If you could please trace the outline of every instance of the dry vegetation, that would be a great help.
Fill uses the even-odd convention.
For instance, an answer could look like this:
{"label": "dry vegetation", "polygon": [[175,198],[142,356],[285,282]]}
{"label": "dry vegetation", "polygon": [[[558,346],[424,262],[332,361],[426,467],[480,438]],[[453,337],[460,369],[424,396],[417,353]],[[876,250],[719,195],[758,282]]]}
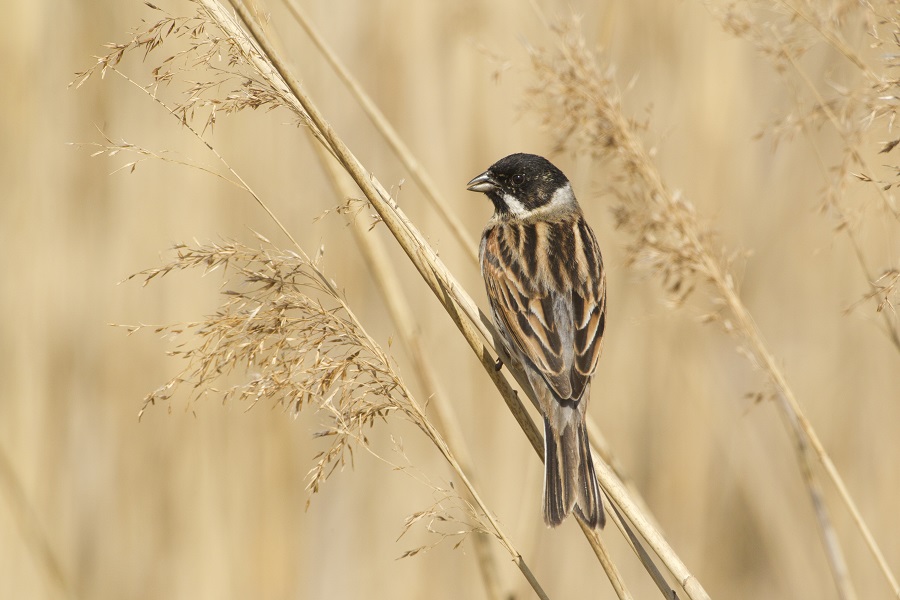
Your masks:
{"label": "dry vegetation", "polygon": [[[60,131],[20,130],[21,143],[3,146],[12,188],[0,225],[11,249],[3,266],[17,292],[4,298],[6,368],[0,417],[0,597],[461,597],[898,598],[899,389],[900,295],[895,114],[900,17],[892,3],[713,2],[662,6],[649,2],[575,6],[580,18],[554,16],[510,2],[467,6],[364,2],[344,5],[195,0],[129,6],[122,17],[137,28],[82,70],[95,42],[124,28],[117,20],[76,39],[63,13],[45,22],[73,51],[74,93],[60,100],[81,110]],[[523,400],[529,393],[514,365],[496,371],[490,326],[478,312],[482,285],[470,258],[489,207],[461,192],[464,181],[501,155],[522,149],[550,155],[571,177],[610,263],[611,325],[591,408],[601,481],[617,516],[599,537],[572,522],[550,532],[539,518],[541,442]],[[45,116],[60,111],[55,95],[28,97],[5,97],[10,124],[42,100]],[[177,243],[162,262],[111,288],[111,283],[147,263],[167,239],[215,239],[228,241]],[[92,139],[81,154],[26,150]],[[41,51],[25,29],[9,37],[29,57]],[[41,75],[57,90],[66,75],[49,69]],[[131,337],[104,321],[173,323],[125,326]]]}

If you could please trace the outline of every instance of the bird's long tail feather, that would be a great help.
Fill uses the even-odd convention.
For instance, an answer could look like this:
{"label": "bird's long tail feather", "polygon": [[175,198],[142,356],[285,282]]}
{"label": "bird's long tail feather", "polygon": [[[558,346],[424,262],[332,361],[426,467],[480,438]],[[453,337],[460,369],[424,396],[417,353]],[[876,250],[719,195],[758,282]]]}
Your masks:
{"label": "bird's long tail feather", "polygon": [[602,528],[606,522],[599,487],[594,469],[586,428],[584,422],[574,420],[564,424],[561,431],[556,431],[551,425],[549,420],[545,418],[545,468],[543,514],[545,522],[550,526],[558,526],[574,509],[579,518],[592,529]]}

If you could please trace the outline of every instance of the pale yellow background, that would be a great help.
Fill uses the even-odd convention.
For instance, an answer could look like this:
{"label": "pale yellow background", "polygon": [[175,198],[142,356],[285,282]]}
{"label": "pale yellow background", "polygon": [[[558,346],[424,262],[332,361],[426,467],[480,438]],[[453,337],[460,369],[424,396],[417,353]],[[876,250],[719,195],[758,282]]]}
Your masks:
{"label": "pale yellow background", "polygon": [[[484,598],[470,542],[453,551],[452,540],[416,557],[396,560],[406,550],[438,540],[418,529],[398,541],[405,517],[432,504],[430,489],[361,451],[354,466],[331,478],[306,511],[305,474],[323,443],[312,439],[322,420],[310,409],[294,421],[281,408],[176,400],[137,419],[142,398],[179,369],[167,342],[149,331],[130,337],[108,323],[163,323],[196,320],[217,307],[219,275],[179,274],[149,286],[117,283],[133,272],[160,264],[172,243],[236,238],[249,241],[251,227],[287,245],[257,207],[233,188],[194,170],[148,160],[133,173],[110,173],[132,157],[95,158],[66,144],[110,137],[213,165],[213,159],[145,94],[112,73],[73,92],[65,87],[109,41],[126,41],[129,29],[157,16],[137,0],[7,2],[0,37],[0,240],[0,599],[64,598],[61,581],[76,599]],[[777,147],[753,135],[794,108],[795,76],[782,77],[746,42],[729,37],[701,2],[623,1],[544,3],[549,11],[579,11],[590,44],[606,47],[622,84],[637,78],[623,102],[628,113],[649,118],[660,171],[711,221],[725,247],[753,252],[736,270],[744,299],[896,572],[900,565],[900,404],[900,357],[881,332],[871,303],[843,314],[868,288],[846,237],[833,231],[834,220],[819,211],[826,179],[813,147],[830,166],[839,156],[836,136],[828,130]],[[616,231],[604,185],[608,167],[566,154],[551,157],[569,176],[603,247],[610,281],[608,331],[589,409],[651,507],[673,547],[714,598],[836,598],[815,523],[784,424],[774,405],[747,399],[766,385],[719,327],[698,324],[707,306],[702,291],[679,310],[667,308],[660,284],[625,266],[626,235]],[[523,41],[545,47],[553,41],[527,2],[334,0],[303,2],[326,38],[357,75],[427,169],[475,238],[491,211],[485,198],[465,191],[465,182],[503,155],[520,150],[550,155],[551,139],[522,108],[531,77]],[[546,531],[539,513],[541,465],[454,327],[400,253],[392,248],[427,349],[465,429],[483,495],[553,598],[613,598],[609,584],[574,523]],[[325,266],[374,335],[385,345],[394,332],[341,215],[313,219],[336,203],[304,135],[285,111],[246,113],[220,119],[209,140],[268,202],[310,253],[325,246]],[[303,82],[345,141],[386,186],[400,186],[399,202],[483,307],[480,275],[362,113],[281,6],[272,1],[272,19]],[[825,494],[861,598],[887,597],[888,590],[830,485]],[[437,485],[448,485],[449,471],[416,429],[395,423],[372,432],[373,446],[394,462],[390,436],[401,439],[412,465]],[[614,527],[603,534],[635,598],[659,596]],[[860,236],[874,268],[898,259],[888,223],[873,209]],[[815,80],[854,81],[852,69],[828,52],[814,50],[803,65]],[[503,589],[524,599],[533,594],[497,546]],[[121,66],[142,84],[167,49],[163,45],[143,65],[138,52]],[[894,158],[874,155],[888,133],[873,136],[865,150],[878,167]],[[187,2],[162,0],[172,14],[190,14]],[[872,199],[862,184],[849,184],[852,198]],[[849,37],[863,52],[867,43],[859,27]],[[400,346],[392,351],[402,370],[409,366]]]}

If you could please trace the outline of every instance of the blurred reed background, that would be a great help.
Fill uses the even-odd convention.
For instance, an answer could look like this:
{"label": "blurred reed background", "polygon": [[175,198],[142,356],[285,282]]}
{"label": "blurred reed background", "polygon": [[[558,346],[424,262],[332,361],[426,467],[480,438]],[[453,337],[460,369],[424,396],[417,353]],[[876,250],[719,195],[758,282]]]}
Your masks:
{"label": "blurred reed background", "polygon": [[[203,147],[146,94],[113,73],[67,92],[66,86],[112,41],[127,41],[130,29],[160,16],[138,1],[43,2],[8,5],[0,39],[0,169],[7,199],[0,206],[3,287],[0,334],[0,598],[485,598],[470,539],[454,550],[455,537],[413,557],[397,560],[405,551],[440,541],[419,526],[399,539],[406,518],[436,501],[432,485],[446,487],[453,478],[439,455],[416,428],[395,419],[371,431],[372,449],[408,469],[399,471],[362,450],[310,500],[305,478],[324,442],[313,438],[323,418],[308,408],[295,421],[283,407],[177,398],[136,418],[144,396],[172,377],[181,365],[164,354],[173,345],[148,330],[131,335],[107,324],[194,322],[218,307],[221,275],[176,274],[145,288],[125,276],[164,263],[172,243],[233,238],[253,243],[253,229],[286,246],[269,219],[239,190],[195,169],[154,160],[112,174],[135,156],[96,157],[67,143],[121,140],[202,164],[215,164]],[[395,0],[303,1],[314,22],[399,131],[476,240],[491,210],[486,198],[465,191],[465,182],[508,152],[527,151],[547,155],[568,174],[603,247],[609,278],[609,320],[590,410],[673,547],[714,598],[837,598],[806,488],[770,387],[720,327],[700,323],[711,307],[699,291],[675,309],[659,281],[631,268],[606,188],[611,165],[574,152],[553,153],[555,135],[526,106],[526,90],[536,82],[525,45],[550,48],[556,40],[527,1],[404,2]],[[800,18],[791,19],[791,4],[753,4],[753,27],[743,29],[723,2],[539,2],[548,15],[580,14],[588,45],[603,49],[622,86],[624,111],[650,124],[644,138],[665,181],[693,203],[727,249],[748,252],[733,264],[741,295],[894,570],[900,569],[899,357],[872,300],[855,305],[898,260],[897,222],[855,164],[838,170],[849,142],[827,123],[791,117],[817,105],[804,76],[829,100],[862,85],[861,69]],[[413,306],[420,338],[461,421],[482,494],[552,598],[612,598],[614,593],[573,521],[548,531],[540,519],[541,465],[451,322],[384,230],[377,225],[370,234],[386,241]],[[206,138],[269,204],[310,255],[324,246],[324,267],[372,335],[386,347],[395,331],[343,216],[325,212],[339,204],[303,131],[285,111],[246,111],[219,119]],[[347,144],[387,187],[475,299],[485,308],[480,274],[346,90],[278,0],[270,0],[271,21],[306,88]],[[825,483],[825,495],[859,598],[891,597],[887,586],[831,484]],[[893,4],[864,9],[848,2],[815,8],[879,74],[887,47],[871,48],[879,14],[897,17]],[[834,103],[873,179],[894,177],[895,156],[877,154],[892,136],[886,126],[865,131],[859,114]],[[754,43],[769,27],[790,20],[808,49],[799,63],[774,62]],[[659,594],[614,527],[602,534],[635,598]],[[518,571],[498,549],[500,585],[512,598],[533,596]],[[120,68],[144,85],[155,59],[134,51]],[[187,1],[165,0],[158,5],[176,16],[194,13]],[[409,370],[408,358],[396,343],[391,351],[402,373]],[[843,208],[854,237],[841,230],[836,205]],[[853,239],[870,272],[864,274]]]}

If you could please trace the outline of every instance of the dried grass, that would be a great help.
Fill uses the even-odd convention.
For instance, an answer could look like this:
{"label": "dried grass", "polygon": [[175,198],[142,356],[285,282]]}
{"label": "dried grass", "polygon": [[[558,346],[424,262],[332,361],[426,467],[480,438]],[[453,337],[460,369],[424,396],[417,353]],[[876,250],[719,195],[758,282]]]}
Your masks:
{"label": "dried grass", "polygon": [[[134,275],[146,283],[177,270],[222,271],[224,301],[214,314],[200,321],[153,328],[177,343],[171,354],[184,360],[184,370],[147,397],[145,408],[169,400],[180,390],[194,401],[210,395],[252,406],[261,401],[298,413],[311,404],[327,422],[320,436],[329,443],[310,470],[309,489],[314,494],[335,470],[352,460],[357,447],[370,451],[369,434],[397,416],[416,425],[446,460],[468,493],[433,485],[436,503],[409,516],[400,535],[417,525],[458,546],[472,533],[496,537],[537,594],[543,597],[543,589],[468,477],[471,465],[456,435],[445,439],[402,379],[389,355],[367,333],[333,283],[301,249],[259,195],[205,142],[225,170],[198,167],[232,182],[254,199],[296,247],[288,252],[259,235],[257,248],[231,241],[177,246],[171,263]],[[742,253],[727,250],[692,204],[663,180],[642,140],[647,124],[626,116],[614,68],[600,65],[574,22],[553,26],[558,45],[553,51],[530,49],[535,82],[529,96],[534,110],[555,135],[556,151],[591,155],[616,165],[610,190],[616,199],[614,214],[619,228],[628,236],[628,264],[659,277],[674,307],[702,297],[709,320],[725,328],[767,379],[772,390],[759,398],[774,398],[784,413],[817,514],[839,593],[848,598],[855,596],[818,481],[822,467],[840,494],[896,593],[898,586],[844,484],[740,296],[733,266]],[[155,63],[150,84],[140,87],[201,141],[227,115],[247,109],[287,109],[355,181],[391,233],[457,325],[536,449],[540,439],[505,375],[493,369],[490,324],[380,183],[350,152],[274,50],[253,14],[240,1],[231,3],[250,35],[245,34],[236,16],[212,0],[196,0],[196,15],[177,18],[148,3],[161,17],[136,31],[128,43],[107,45],[108,52],[72,82],[77,88],[95,74],[117,73],[138,85],[119,69],[129,53],[156,58],[160,48],[181,47]],[[832,177],[821,204],[859,250],[859,231],[868,209],[847,206],[842,192],[851,181],[865,181],[881,201],[877,213],[898,220],[891,191],[900,169],[888,169],[892,177],[876,175],[862,149],[876,125],[892,131],[896,81],[881,76],[842,38],[842,26],[860,15],[854,3],[837,3],[822,12],[807,6],[753,2],[710,8],[728,31],[754,44],[784,76],[805,85],[813,100],[775,122],[769,131],[777,143],[831,125],[847,143],[835,168],[823,167]],[[625,516],[617,519],[665,597],[676,597],[627,526],[630,520],[691,598],[707,598],[705,590],[651,524],[653,518],[637,507],[605,463],[597,466],[604,488]],[[468,238],[411,152],[320,39],[319,47],[354,89],[358,98],[464,244]],[[859,71],[861,84],[854,88],[836,86],[828,97],[802,74],[802,56],[823,40]],[[858,250],[859,264],[871,285],[858,304],[874,303],[895,346],[900,350],[895,307],[900,279],[894,266],[872,269],[873,258]],[[197,163],[108,138],[96,147],[96,154],[136,153],[140,157],[122,167],[133,171],[144,159],[166,160],[197,167]],[[598,535],[584,531],[620,598],[631,597]],[[876,46],[896,45],[889,34],[900,26],[873,10],[863,13]],[[897,144],[896,136],[885,135],[881,151],[889,154]],[[405,552],[411,557],[431,547],[432,543]],[[310,34],[316,33],[306,18],[295,12]],[[176,100],[163,100],[164,91],[174,91]],[[511,371],[526,392],[521,373]]]}
{"label": "dried grass", "polygon": [[[892,231],[892,235],[900,234],[900,209],[891,191],[898,183],[896,165],[873,164],[874,148],[879,148],[876,161],[881,162],[883,154],[890,154],[900,141],[894,129],[898,107],[897,96],[900,80],[897,75],[900,21],[891,2],[861,3],[852,2],[806,3],[755,1],[743,2],[710,3],[711,13],[719,19],[725,31],[753,45],[781,75],[786,89],[793,95],[796,108],[769,125],[763,133],[770,135],[774,143],[783,143],[801,135],[813,141],[814,133],[826,127],[837,134],[842,142],[840,155],[835,157],[818,156],[826,186],[821,194],[820,211],[834,220],[836,230],[848,238],[869,289],[860,296],[873,302],[854,303],[850,309],[860,304],[875,304],[881,319],[881,329],[900,353],[900,321],[894,311],[882,312],[883,307],[898,301],[896,288],[878,283],[896,271],[896,256],[877,257],[864,250],[865,225],[875,223]],[[814,50],[824,53],[836,65],[828,79],[815,80],[809,75],[803,57]],[[848,191],[849,186],[859,181],[868,184],[870,193],[857,200]],[[863,35],[869,50],[858,50],[861,40],[851,38]],[[874,266],[884,260],[891,261],[886,265]]]}

